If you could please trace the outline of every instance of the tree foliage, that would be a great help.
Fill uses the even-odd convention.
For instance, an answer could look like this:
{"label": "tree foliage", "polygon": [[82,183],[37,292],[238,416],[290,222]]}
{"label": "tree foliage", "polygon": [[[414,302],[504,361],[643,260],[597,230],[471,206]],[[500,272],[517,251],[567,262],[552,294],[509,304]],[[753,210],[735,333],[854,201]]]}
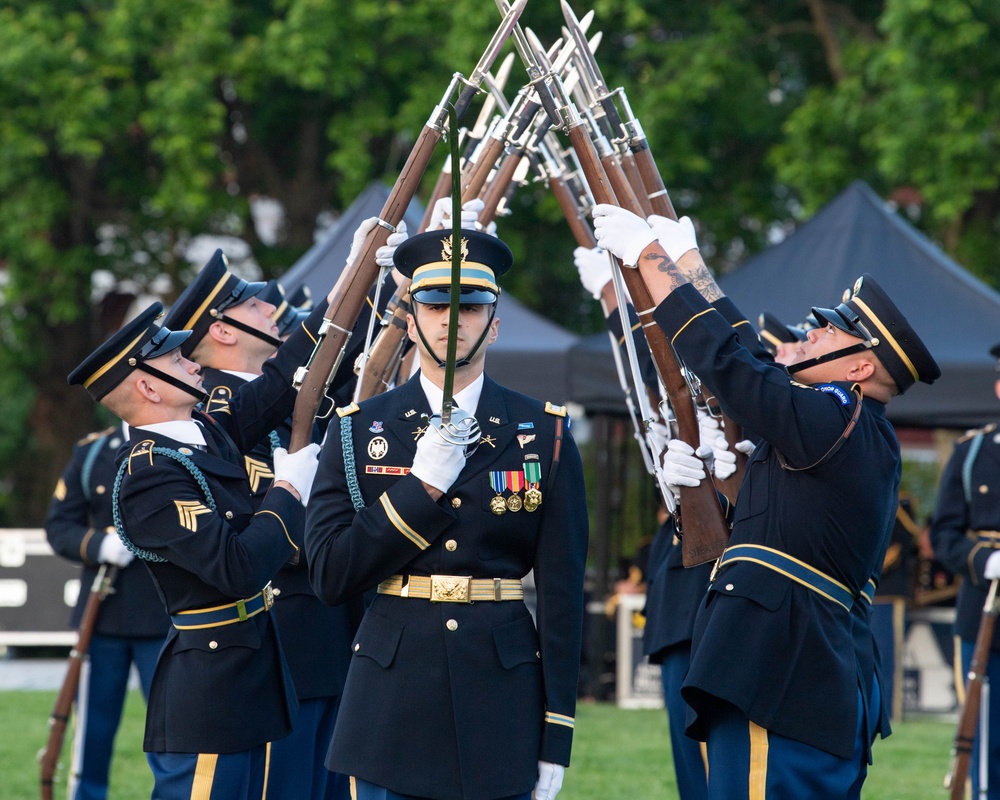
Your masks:
{"label": "tree foliage", "polygon": [[[155,290],[171,299],[195,268],[185,257],[193,237],[204,232],[242,237],[266,276],[278,275],[313,243],[318,215],[339,213],[372,179],[392,180],[454,71],[469,73],[500,19],[491,0],[8,0],[0,10],[0,254],[5,282],[1,316],[0,390],[7,413],[0,431],[5,486],[14,489],[6,523],[37,523],[71,440],[96,423],[92,405],[64,376],[118,323],[133,295]],[[997,253],[1000,6],[990,0],[714,0],[705,4],[654,0],[594,0],[594,30],[604,31],[598,57],[610,86],[624,86],[679,212],[696,217],[705,256],[717,270],[728,270],[788,231],[858,177],[867,181],[962,262],[990,283],[1000,285]],[[579,331],[599,325],[590,299],[579,289],[570,257],[573,241],[546,186],[533,182],[514,196],[514,215],[499,224],[523,268],[512,273],[509,287],[528,305]],[[557,0],[532,0],[522,21],[548,44],[561,34],[562,18]],[[284,226],[270,239],[253,222],[253,200],[264,197],[281,203]],[[508,87],[524,82],[518,66]]]}

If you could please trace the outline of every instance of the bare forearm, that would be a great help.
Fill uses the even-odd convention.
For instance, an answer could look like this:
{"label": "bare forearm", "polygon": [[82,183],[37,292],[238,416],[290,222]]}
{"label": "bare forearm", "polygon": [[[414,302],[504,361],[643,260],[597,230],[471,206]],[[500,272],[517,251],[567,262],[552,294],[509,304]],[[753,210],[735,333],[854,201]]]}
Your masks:
{"label": "bare forearm", "polygon": [[654,240],[642,251],[637,266],[653,302],[657,305],[679,286],[689,283],[688,279],[666,253],[658,241]]}
{"label": "bare forearm", "polygon": [[714,302],[724,296],[724,295],[702,258],[700,251],[696,249],[691,249],[680,257],[676,263],[679,270],[698,290],[701,295],[710,303]]}

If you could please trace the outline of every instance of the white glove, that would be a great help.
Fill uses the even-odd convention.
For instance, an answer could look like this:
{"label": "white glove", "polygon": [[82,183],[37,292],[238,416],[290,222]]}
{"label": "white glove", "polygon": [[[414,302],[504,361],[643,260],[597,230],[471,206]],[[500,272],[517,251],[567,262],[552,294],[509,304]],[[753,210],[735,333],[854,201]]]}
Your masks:
{"label": "white glove", "polygon": [[318,465],[318,457],[320,450],[320,444],[312,443],[290,455],[285,448],[275,448],[273,452],[274,470],[274,481],[284,481],[292,485],[300,496],[302,505],[307,505]]}
{"label": "white glove", "polygon": [[712,457],[713,471],[716,478],[724,481],[736,472],[736,454],[728,449],[728,443],[722,430],[718,419],[699,408],[698,417],[701,446],[710,448]]}
{"label": "white glove", "polygon": [[386,268],[391,268],[394,266],[393,261],[393,255],[397,247],[405,241],[408,237],[405,220],[401,220],[397,226],[396,232],[389,235],[386,244],[376,250],[376,263],[380,266]]}
{"label": "white glove", "polygon": [[648,223],[656,235],[667,254],[676,262],[688,251],[699,249],[692,220],[687,216],[682,217],[676,221],[657,215],[652,215],[647,218]]}
{"label": "white glove", "polygon": [[357,259],[368,235],[377,226],[377,217],[372,216],[362,221],[353,236],[351,247],[346,263],[348,267],[353,264]]}
{"label": "white glove", "polygon": [[574,263],[579,273],[581,284],[596,300],[601,298],[602,290],[612,279],[611,266],[608,254],[599,248],[587,248],[580,246],[574,250]]}
{"label": "white glove", "polygon": [[134,555],[125,545],[117,534],[113,528],[105,533],[99,548],[98,560],[102,563],[114,565],[120,567],[126,567],[132,562]]}
{"label": "white glove", "polygon": [[745,439],[734,444],[734,449],[748,457],[751,456],[755,448],[755,444],[751,440]]}
{"label": "white glove", "polygon": [[[411,470],[411,474],[442,492],[447,492],[458,477],[466,462],[466,452],[464,446],[452,444],[444,440],[434,427],[428,426],[427,430],[418,441]],[[456,409],[452,412],[456,417],[460,414],[466,414]]]}
{"label": "white glove", "polygon": [[680,486],[697,487],[706,476],[704,461],[696,455],[694,450],[686,443],[678,439],[671,439],[668,443],[663,462],[663,471],[666,484],[676,499],[680,497]]}
{"label": "white glove", "polygon": [[594,232],[599,246],[613,253],[628,267],[635,267],[642,252],[649,244],[657,240],[656,235],[645,220],[630,211],[608,204],[598,204],[593,207]]}
{"label": "white glove", "polygon": [[984,575],[987,580],[992,580],[1000,578],[1000,552],[996,552],[989,556],[985,565],[984,571]]}
{"label": "white glove", "polygon": [[533,795],[534,800],[554,800],[561,789],[564,777],[565,768],[561,765],[543,761],[538,761],[538,778]]}
{"label": "white glove", "polygon": [[[452,210],[452,197],[444,197],[436,201],[427,230],[434,230],[439,228],[448,229],[452,228],[451,214]],[[462,206],[460,227],[464,229],[477,229],[479,213],[485,208],[485,202],[478,198],[465,202]]]}
{"label": "white glove", "polygon": [[[714,472],[715,477],[719,480],[725,480],[732,476],[736,471],[736,454],[727,448],[713,448]],[[721,439],[722,444],[725,444],[725,440]]]}

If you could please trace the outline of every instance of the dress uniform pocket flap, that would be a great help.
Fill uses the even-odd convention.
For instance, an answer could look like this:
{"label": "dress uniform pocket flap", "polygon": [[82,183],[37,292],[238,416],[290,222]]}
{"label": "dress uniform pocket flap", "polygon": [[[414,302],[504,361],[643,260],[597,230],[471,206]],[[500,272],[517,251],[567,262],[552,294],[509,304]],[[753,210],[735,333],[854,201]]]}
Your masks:
{"label": "dress uniform pocket flap", "polygon": [[505,669],[511,669],[519,664],[528,663],[536,663],[540,660],[537,633],[530,615],[511,622],[494,628],[493,633],[494,640],[500,662]]}
{"label": "dress uniform pocket flap", "polygon": [[750,563],[737,563],[721,572],[710,588],[722,595],[743,597],[753,601],[770,611],[775,611],[784,601],[788,593],[791,581],[788,577],[765,567]]}
{"label": "dress uniform pocket flap", "polygon": [[179,631],[174,651],[199,650],[215,652],[232,647],[244,647],[254,649],[259,649],[261,645],[261,637],[257,625],[251,620],[247,622],[208,628]]}
{"label": "dress uniform pocket flap", "polygon": [[391,665],[396,654],[403,630],[403,626],[396,622],[378,614],[369,611],[365,615],[352,647],[354,655],[372,659],[382,667],[387,668]]}

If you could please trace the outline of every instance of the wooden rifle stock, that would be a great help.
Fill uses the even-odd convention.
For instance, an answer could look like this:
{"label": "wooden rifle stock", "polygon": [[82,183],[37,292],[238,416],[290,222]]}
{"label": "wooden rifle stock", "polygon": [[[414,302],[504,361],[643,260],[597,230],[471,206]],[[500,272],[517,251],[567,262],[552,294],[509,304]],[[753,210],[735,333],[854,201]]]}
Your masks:
{"label": "wooden rifle stock", "polygon": [[[651,153],[645,136],[631,141],[630,147],[641,182],[654,213],[675,221],[678,217]],[[746,455],[735,449],[735,444],[743,439],[742,427],[726,415],[722,414],[722,427],[729,449],[736,455],[736,469],[733,475],[719,482],[720,489],[734,504],[743,479],[748,459]]]}
{"label": "wooden rifle stock", "polygon": [[[652,317],[654,307],[649,291],[636,269],[622,268],[621,273],[631,296],[645,334],[650,351],[674,413],[679,437],[695,449],[699,447],[699,428],[693,400],[670,343]],[[683,521],[682,556],[684,566],[688,567],[713,560],[721,554],[728,542],[729,532],[710,472],[706,469],[707,478],[697,487],[681,487],[680,507]],[[624,190],[628,183],[621,184],[625,203],[620,203],[584,126],[580,124],[568,127],[568,134],[596,202],[628,207],[630,194],[632,210],[637,206],[633,192]],[[679,518],[677,530],[682,531]]]}
{"label": "wooden rifle stock", "polygon": [[965,782],[968,775],[975,735],[978,725],[982,692],[988,664],[998,611],[998,585],[1000,579],[994,579],[991,584],[984,607],[968,675],[966,694],[958,722],[952,749],[952,759],[949,771],[944,780],[944,788],[950,791],[950,800],[965,800]]}
{"label": "wooden rifle stock", "polygon": [[52,800],[54,778],[74,700],[78,689],[83,662],[87,655],[102,602],[109,593],[118,570],[117,566],[102,564],[93,582],[77,633],[77,643],[71,651],[66,674],[49,719],[49,733],[46,745],[38,754],[40,766],[40,787],[42,800]]}

